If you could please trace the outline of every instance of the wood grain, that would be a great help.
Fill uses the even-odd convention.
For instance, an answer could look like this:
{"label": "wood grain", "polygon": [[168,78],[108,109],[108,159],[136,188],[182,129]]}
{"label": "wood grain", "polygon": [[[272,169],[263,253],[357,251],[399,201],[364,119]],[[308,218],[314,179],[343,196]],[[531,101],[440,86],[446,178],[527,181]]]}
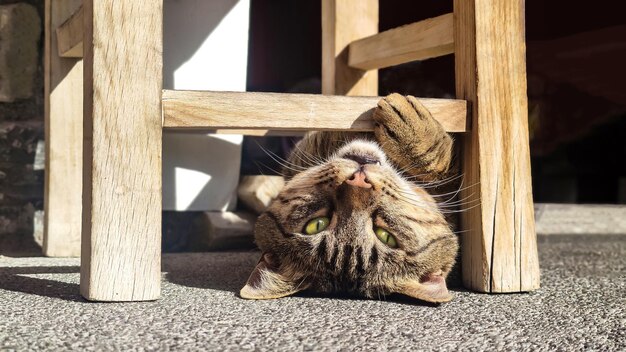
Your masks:
{"label": "wood grain", "polygon": [[417,60],[424,60],[453,53],[454,49],[453,22],[453,14],[449,13],[438,17],[428,19],[396,28],[352,42],[349,46],[349,55],[348,64],[352,67],[364,70],[378,69]]}
{"label": "wood grain", "polygon": [[463,280],[466,287],[483,292],[516,292],[533,290],[539,288],[539,273],[532,197],[528,132],[523,1],[477,0],[454,0],[455,23],[456,89],[458,99],[467,99],[471,109],[471,132],[464,136],[464,185],[470,185],[462,193],[461,198],[479,201],[481,205],[462,213],[462,258]]}
{"label": "wood grain", "polygon": [[218,129],[214,130],[208,130],[207,133],[220,134],[235,134],[253,136],[303,136],[307,133],[304,131],[282,130],[272,130],[256,129],[258,130],[250,129]]}
{"label": "wood grain", "polygon": [[84,127],[83,228],[81,266],[81,293],[86,299],[101,301],[131,301],[156,299],[160,296],[161,208],[161,162],[162,140],[161,110],[162,68],[162,1],[144,1],[86,0],[83,5],[85,23],[84,52]]}
{"label": "wood grain", "polygon": [[43,252],[45,256],[63,257],[80,255],[82,193],[82,174],[83,92],[82,88],[83,72],[82,60],[60,58],[57,54],[57,42],[55,28],[69,17],[81,4],[82,0],[46,0],[45,5],[44,73],[45,119],[45,153],[44,225]]}
{"label": "wood grain", "polygon": [[348,66],[348,45],[354,41],[374,34],[378,32],[378,0],[322,0],[322,93],[329,95],[378,96],[378,70],[365,71]]}
{"label": "wood grain", "polygon": [[[163,90],[163,127],[182,129],[246,129],[306,131],[311,130],[338,130],[373,131],[372,113],[381,97],[350,97],[307,94],[258,93]],[[461,100],[439,99],[420,99],[424,104],[449,132],[464,132],[466,128],[466,102]]]}
{"label": "wood grain", "polygon": [[83,58],[83,9],[81,5],[65,22],[56,28],[56,32],[58,53],[59,56],[64,57]]}

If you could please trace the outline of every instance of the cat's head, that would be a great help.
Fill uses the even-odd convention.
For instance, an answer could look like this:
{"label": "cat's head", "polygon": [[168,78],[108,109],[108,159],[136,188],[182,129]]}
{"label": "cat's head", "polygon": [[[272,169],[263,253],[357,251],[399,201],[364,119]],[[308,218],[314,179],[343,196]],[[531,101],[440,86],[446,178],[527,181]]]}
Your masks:
{"label": "cat's head", "polygon": [[344,292],[372,298],[379,298],[392,293],[398,293],[431,302],[445,302],[452,298],[447,289],[445,279],[454,263],[458,247],[458,242],[434,199],[422,188],[404,179],[392,166],[379,146],[373,142],[356,140],[346,144],[325,162],[296,174],[256,222],[255,237],[263,255],[240,294],[243,298],[256,299],[280,298],[307,289],[319,292]]}

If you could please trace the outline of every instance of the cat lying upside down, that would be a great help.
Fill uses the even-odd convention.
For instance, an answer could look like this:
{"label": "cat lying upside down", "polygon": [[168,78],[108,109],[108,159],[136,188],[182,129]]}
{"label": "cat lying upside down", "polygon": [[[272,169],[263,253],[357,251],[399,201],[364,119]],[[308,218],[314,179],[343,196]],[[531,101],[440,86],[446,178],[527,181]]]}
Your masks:
{"label": "cat lying upside down", "polygon": [[305,289],[317,292],[343,292],[377,299],[394,292],[430,302],[446,302],[452,299],[445,280],[454,263],[458,248],[458,241],[434,198],[420,185],[441,178],[449,170],[453,140],[415,97],[392,94],[381,100],[374,112],[375,135],[363,133],[310,132],[296,147],[289,158],[290,179],[278,196],[258,219],[255,230],[256,241],[263,254],[239,295],[248,299],[267,299],[284,297]]}

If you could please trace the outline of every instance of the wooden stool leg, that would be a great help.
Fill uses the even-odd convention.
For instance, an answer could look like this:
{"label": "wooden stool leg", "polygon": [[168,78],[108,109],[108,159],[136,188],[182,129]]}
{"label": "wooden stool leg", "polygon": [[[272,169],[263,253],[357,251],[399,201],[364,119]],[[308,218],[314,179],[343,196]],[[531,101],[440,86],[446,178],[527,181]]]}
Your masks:
{"label": "wooden stool leg", "polygon": [[82,60],[62,58],[58,56],[57,40],[55,30],[80,7],[82,0],[45,0],[45,127],[46,156],[44,202],[44,224],[43,253],[47,256],[59,256],[63,257],[80,255],[82,170],[82,163],[83,69]]}
{"label": "wooden stool leg", "polygon": [[354,41],[378,33],[378,0],[322,0],[322,93],[329,95],[378,96],[378,74],[377,70],[362,71],[348,66],[348,45]]}
{"label": "wooden stool leg", "polygon": [[462,217],[463,229],[469,231],[462,234],[462,253],[463,281],[467,288],[483,292],[513,292],[533,290],[539,288],[539,271],[532,199],[527,112],[524,17],[524,1],[474,0],[454,0],[456,76],[456,97],[468,100],[471,113],[471,131],[464,139],[464,186],[471,186],[463,192],[462,197],[481,201],[480,205],[463,213]]}
{"label": "wooden stool leg", "polygon": [[137,1],[85,0],[84,5],[84,149],[82,248],[81,265],[81,293],[86,299],[101,301],[129,301],[158,299],[160,293],[161,207],[161,143],[162,123],[161,98],[162,76],[162,1]]}

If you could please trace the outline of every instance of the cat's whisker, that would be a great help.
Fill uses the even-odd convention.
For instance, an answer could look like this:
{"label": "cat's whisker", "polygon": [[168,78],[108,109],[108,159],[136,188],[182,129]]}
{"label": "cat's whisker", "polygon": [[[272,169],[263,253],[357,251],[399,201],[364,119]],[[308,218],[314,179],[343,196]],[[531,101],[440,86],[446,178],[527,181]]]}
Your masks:
{"label": "cat's whisker", "polygon": [[314,166],[322,164],[325,161],[321,158],[313,155],[314,154],[309,153],[303,149],[296,143],[293,147],[299,152],[295,153],[292,153],[292,155],[295,154],[301,161],[305,161],[300,157],[300,153],[301,154],[308,160],[310,164],[308,165],[313,166]]}
{"label": "cat's whisker", "polygon": [[462,203],[454,206],[446,207],[442,207],[441,206],[440,211],[444,212],[453,211],[463,211],[467,208],[471,208],[473,206],[480,204],[480,201],[476,200],[464,203]]}
{"label": "cat's whisker", "polygon": [[[466,202],[461,202],[453,204],[449,204],[444,206],[440,206],[440,204],[434,203],[438,206],[438,210],[442,213],[446,214],[447,213],[464,211],[469,208],[464,208],[466,206],[473,206],[481,203],[479,199],[474,199]],[[411,199],[403,199],[413,205],[418,206],[424,205],[424,202],[416,203]],[[459,209],[461,207],[464,209]]]}
{"label": "cat's whisker", "polygon": [[442,209],[451,208],[455,208],[460,206],[471,205],[475,203],[481,201],[478,199],[474,199],[474,192],[461,199],[454,200],[458,194],[462,190],[466,190],[479,184],[478,183],[465,187],[460,188],[455,191],[437,195],[438,194],[430,195],[434,198],[437,197],[446,196],[450,194],[454,194],[445,201],[441,202],[439,201],[417,200],[410,196],[415,196],[415,192],[400,189],[392,188],[395,191],[403,195],[409,199],[414,200],[420,202],[433,203],[438,205]]}
{"label": "cat's whisker", "polygon": [[452,176],[439,180],[420,183],[419,181],[411,181],[416,184],[422,188],[435,188],[454,181],[460,178],[464,177],[463,173],[456,175]]}
{"label": "cat's whisker", "polygon": [[466,200],[469,199],[473,198],[474,192],[467,196],[461,199],[457,199],[458,196],[460,191],[468,188],[463,188],[463,183],[464,179],[463,179],[458,189],[454,192],[449,192],[453,194],[445,201],[439,203],[440,208],[444,208],[446,207],[464,205]]}
{"label": "cat's whisker", "polygon": [[456,191],[449,199],[441,203],[440,205],[446,204],[456,198],[461,190],[461,189],[463,186],[464,178],[462,178],[458,189]]}
{"label": "cat's whisker", "polygon": [[[396,191],[404,194],[415,195],[416,193],[412,190],[408,189],[396,188],[391,188]],[[439,194],[428,194],[430,195],[434,198],[444,196],[446,196],[450,194],[456,194],[457,192],[458,191],[453,191],[451,192]],[[464,188],[462,190],[470,188],[472,186],[469,186]]]}
{"label": "cat's whisker", "polygon": [[448,209],[457,208],[462,206],[471,205],[475,204],[481,200],[475,198],[474,199],[466,200],[465,199],[440,206],[440,209]]}
{"label": "cat's whisker", "polygon": [[275,159],[273,160],[275,161],[286,170],[290,170],[296,172],[294,173],[299,173],[306,170],[307,169],[302,169],[290,166]]}
{"label": "cat's whisker", "polygon": [[271,158],[280,165],[284,167],[285,169],[294,171],[298,173],[308,169],[299,165],[294,164],[284,159],[272,152],[267,150],[261,146],[259,145],[260,148]]}
{"label": "cat's whisker", "polygon": [[287,176],[283,173],[274,169],[263,163],[259,161],[254,161],[258,168],[260,173],[263,175],[265,175],[265,174],[262,169],[262,168],[258,166],[261,165],[274,173],[274,175],[283,176],[281,177],[287,178]]}
{"label": "cat's whisker", "polygon": [[410,181],[414,179],[418,179],[424,177],[429,176],[429,175],[425,173],[423,174],[416,174],[408,176],[405,176],[406,173],[408,173],[404,170],[399,170],[397,171],[405,180],[409,180]]}
{"label": "cat's whisker", "polygon": [[294,167],[301,168],[299,169],[305,170],[308,168],[298,165],[294,164],[271,151],[266,149],[257,142],[257,146],[264,152],[274,160],[283,166],[291,164]]}
{"label": "cat's whisker", "polygon": [[447,196],[451,194],[456,194],[457,192],[467,190],[477,186],[480,183],[474,183],[474,184],[466,186],[462,188],[460,188],[456,191],[449,192],[445,193],[437,194],[433,194],[430,196],[437,197],[443,197]]}
{"label": "cat's whisker", "polygon": [[[398,170],[398,172],[400,175],[408,180],[411,179],[417,179],[422,178],[428,176],[432,177],[434,175],[431,173],[414,174],[411,170],[424,167],[426,166],[416,162]],[[411,176],[406,176],[406,174],[411,174]]]}
{"label": "cat's whisker", "polygon": [[311,167],[317,165],[313,163],[312,164],[311,160],[307,160],[303,159],[303,155],[305,157],[307,156],[303,154],[300,152],[292,152],[291,155],[299,160],[306,166]]}
{"label": "cat's whisker", "polygon": [[314,155],[305,151],[302,151],[303,155],[305,155],[307,158],[313,162],[313,165],[319,165],[323,164],[327,162],[326,160],[320,157]]}
{"label": "cat's whisker", "polygon": [[[418,163],[413,163],[409,165],[408,165],[405,167],[399,169],[399,172],[404,175],[405,174],[412,174],[410,171],[419,167]],[[413,177],[428,176],[429,174],[425,173],[427,174],[423,174],[408,176],[406,177]]]}
{"label": "cat's whisker", "polygon": [[[454,196],[444,202],[442,202],[434,200],[433,201],[421,199],[413,198],[419,196],[412,191],[404,190],[396,188],[390,188],[393,190],[403,196],[409,199],[425,203],[435,204],[440,205],[444,205],[453,203],[455,202],[447,203],[450,201],[455,198],[454,197]],[[470,197],[465,197],[468,198]]]}
{"label": "cat's whisker", "polygon": [[[443,214],[459,213],[473,208],[474,207],[480,205],[480,200],[478,199],[467,202],[452,206],[446,207],[439,207],[439,212]],[[438,204],[437,202],[430,202],[409,197],[405,195],[397,194],[395,196],[399,199],[411,205],[416,206],[422,208],[431,207]],[[460,206],[471,205],[469,208],[457,209],[451,210]]]}
{"label": "cat's whisker", "polygon": [[472,202],[476,200],[477,200],[474,196],[475,192],[473,192],[468,195],[462,198],[458,199],[456,197],[452,197],[447,200],[448,201],[437,203],[441,206],[448,206],[456,204],[460,204],[468,202]]}
{"label": "cat's whisker", "polygon": [[481,202],[477,202],[477,203],[469,207],[460,209],[454,211],[450,210],[446,211],[440,211],[444,214],[450,214],[466,212],[467,211],[475,208],[481,205]]}
{"label": "cat's whisker", "polygon": [[310,275],[311,274],[306,274],[308,275],[305,275],[302,279],[296,286],[296,290],[298,290],[299,291],[302,286],[302,285],[305,281]]}
{"label": "cat's whisker", "polygon": [[408,181],[413,184],[415,184],[414,185],[426,190],[431,189],[435,189],[443,187],[444,185],[455,181],[456,180],[446,180],[448,181],[440,182],[426,182],[422,183],[415,181]]}
{"label": "cat's whisker", "polygon": [[[444,205],[449,204],[447,205],[463,206],[469,204],[470,204],[475,201],[480,201],[480,199],[474,199],[474,196],[475,192],[470,193],[469,195],[461,199],[455,201],[451,201],[457,198],[458,194],[463,190],[469,189],[474,187],[479,184],[477,183],[466,187],[462,187],[463,185],[463,181],[465,180],[462,180],[460,185],[456,192],[447,200],[439,204]],[[466,202],[469,198],[470,202]]]}
{"label": "cat's whisker", "polygon": [[432,207],[434,205],[438,205],[438,203],[434,201],[432,201],[421,199],[407,195],[396,194],[395,196],[404,200],[410,201],[410,204],[424,206]]}
{"label": "cat's whisker", "polygon": [[296,150],[292,151],[291,154],[291,159],[296,158],[302,163],[302,166],[305,166],[310,167],[315,165],[315,163],[310,160],[307,155],[306,155],[296,147]]}
{"label": "cat's whisker", "polygon": [[411,205],[421,207],[419,208],[426,209],[432,209],[433,205],[437,205],[437,202],[431,202],[420,199],[413,198],[406,195],[398,194],[393,195],[398,199],[403,201]]}

